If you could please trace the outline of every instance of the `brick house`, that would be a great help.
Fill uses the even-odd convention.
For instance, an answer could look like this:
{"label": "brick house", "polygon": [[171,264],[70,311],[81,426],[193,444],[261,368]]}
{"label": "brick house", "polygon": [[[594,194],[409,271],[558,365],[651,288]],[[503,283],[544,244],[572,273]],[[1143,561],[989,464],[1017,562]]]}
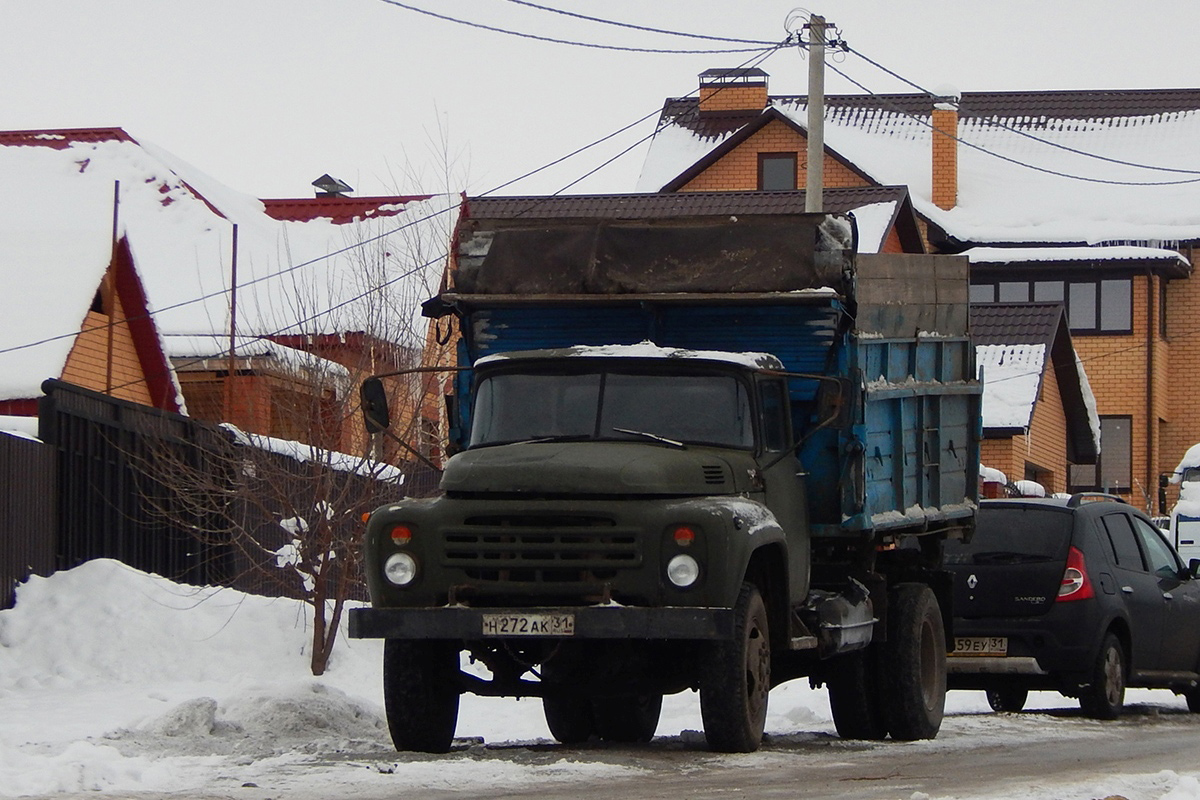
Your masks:
{"label": "brick house", "polygon": [[[1170,471],[1190,445],[1200,441],[1200,394],[1192,384],[1200,370],[1200,348],[1186,310],[1200,302],[1200,283],[1192,280],[1195,245],[1200,238],[1200,161],[1200,89],[965,93],[936,98],[921,94],[826,96],[824,175],[825,187],[907,186],[929,252],[966,254],[972,260],[972,302],[1058,301],[1065,305],[1069,329],[1094,390],[1103,434],[1099,464],[1074,464],[1068,471],[1068,490],[1104,489],[1121,493],[1139,505],[1150,505],[1160,475]],[[701,75],[699,97],[667,99],[638,184],[639,191],[668,192],[787,189],[805,184],[807,97],[770,95],[763,70],[709,70]]]}
{"label": "brick house", "polygon": [[971,313],[971,329],[976,348],[976,364],[984,383],[981,459],[986,466],[1002,471],[1012,481],[1035,481],[1049,493],[1066,492],[1069,465],[1095,464],[1098,452],[1099,420],[1087,376],[1077,358],[1061,303],[996,304],[974,306]]}
{"label": "brick house", "polygon": [[[11,234],[0,238],[6,302],[25,313],[7,315],[0,351],[0,375],[27,365],[31,389],[1,399],[0,413],[35,415],[39,381],[53,376],[138,402],[186,411],[204,420],[230,422],[248,431],[350,452],[364,453],[367,439],[356,410],[358,378],[415,361],[426,330],[417,305],[435,289],[444,269],[445,249],[460,200],[457,196],[321,197],[265,201],[234,192],[168,153],[136,139],[120,128],[0,132],[0,162],[11,187],[2,197]],[[65,277],[66,264],[87,263],[93,272]],[[78,341],[67,359],[68,337]],[[123,323],[107,327],[110,313]]]}

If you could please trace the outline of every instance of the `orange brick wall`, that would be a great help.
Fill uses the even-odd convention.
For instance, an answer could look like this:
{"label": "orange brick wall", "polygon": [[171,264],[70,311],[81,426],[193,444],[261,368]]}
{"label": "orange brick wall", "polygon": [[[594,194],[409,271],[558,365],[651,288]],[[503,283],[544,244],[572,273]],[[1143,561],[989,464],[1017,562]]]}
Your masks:
{"label": "orange brick wall", "polygon": [[[89,311],[66,361],[61,380],[99,392],[107,391],[108,372],[109,316]],[[123,322],[125,314],[118,297],[114,297],[116,325],[112,326],[112,396],[145,405],[152,405],[151,397],[129,327]]]}
{"label": "orange brick wall", "polygon": [[[1158,335],[1157,312],[1157,280],[1143,275],[1133,277],[1132,335],[1073,336],[1074,344],[1083,363],[1096,400],[1099,414],[1131,417],[1132,464],[1132,490],[1128,497],[1137,507],[1145,507],[1147,497],[1153,498],[1156,493],[1159,456],[1157,439],[1158,419],[1166,419],[1169,399],[1161,389],[1171,373],[1167,351]],[[1154,399],[1154,409],[1149,408],[1147,369],[1148,364],[1147,331],[1148,324],[1154,340],[1155,370],[1154,386],[1160,389]],[[1151,438],[1147,436],[1147,419],[1154,419],[1156,432]],[[1188,367],[1177,362],[1175,369]]]}
{"label": "orange brick wall", "polygon": [[1028,433],[1005,439],[986,439],[981,446],[981,461],[983,465],[1003,471],[1011,482],[1024,478],[1026,462],[1052,474],[1052,479],[1041,481],[1048,493],[1066,491],[1067,467],[1066,439],[1067,435],[1066,417],[1053,363],[1047,363],[1039,398],[1035,405]]}
{"label": "orange brick wall", "polygon": [[[1173,471],[1188,448],[1200,441],[1200,334],[1200,325],[1194,310],[1200,307],[1200,273],[1194,273],[1193,278],[1170,280],[1167,286],[1167,346],[1168,356],[1159,362],[1165,364],[1162,383],[1170,414],[1162,414],[1162,438],[1158,463],[1159,472],[1166,473]],[[1177,499],[1177,490],[1172,486],[1169,492],[1169,503]],[[1193,254],[1193,268],[1197,262]]]}
{"label": "orange brick wall", "polygon": [[[767,124],[738,147],[713,164],[682,187],[680,191],[723,191],[756,190],[758,186],[758,154],[795,152],[797,156],[797,187],[804,187],[807,174],[806,139],[800,132],[780,120],[776,120]],[[824,186],[833,188],[869,186],[868,182],[839,161],[827,155],[824,164]]]}

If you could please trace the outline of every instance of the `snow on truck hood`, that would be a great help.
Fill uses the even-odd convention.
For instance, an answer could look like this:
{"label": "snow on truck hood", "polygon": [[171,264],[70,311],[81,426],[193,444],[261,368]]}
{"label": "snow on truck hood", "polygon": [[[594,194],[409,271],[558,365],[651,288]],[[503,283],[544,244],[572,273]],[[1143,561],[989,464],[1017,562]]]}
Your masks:
{"label": "snow on truck hood", "polygon": [[559,349],[492,354],[475,361],[475,367],[520,358],[559,357],[616,358],[630,358],[709,361],[725,363],[753,369],[783,370],[783,364],[775,355],[758,352],[735,353],[722,351],[695,350],[661,347],[649,341],[631,345],[610,345],[594,346],[580,345]]}

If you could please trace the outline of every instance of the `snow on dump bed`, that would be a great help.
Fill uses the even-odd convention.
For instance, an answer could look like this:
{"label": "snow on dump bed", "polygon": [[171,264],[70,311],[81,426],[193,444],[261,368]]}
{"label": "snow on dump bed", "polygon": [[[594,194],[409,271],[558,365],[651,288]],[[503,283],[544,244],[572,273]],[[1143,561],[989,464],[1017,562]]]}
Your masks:
{"label": "snow on dump bed", "polygon": [[782,363],[774,355],[758,352],[735,353],[720,351],[696,350],[661,347],[648,340],[632,345],[605,345],[599,346],[579,345],[552,351],[523,351],[519,353],[501,353],[485,356],[475,363],[476,367],[535,353],[541,355],[552,353],[557,356],[599,358],[628,358],[717,361],[754,369],[783,369]]}

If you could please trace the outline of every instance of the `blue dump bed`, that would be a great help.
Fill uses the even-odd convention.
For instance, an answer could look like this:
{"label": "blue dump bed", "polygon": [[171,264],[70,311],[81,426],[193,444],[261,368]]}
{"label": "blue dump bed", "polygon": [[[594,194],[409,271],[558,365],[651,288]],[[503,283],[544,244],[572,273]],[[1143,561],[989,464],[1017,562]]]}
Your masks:
{"label": "blue dump bed", "polygon": [[[460,233],[456,286],[426,306],[432,316],[456,312],[463,320],[459,357],[464,366],[500,352],[651,342],[665,348],[771,353],[781,361],[789,377],[794,431],[805,440],[798,454],[807,473],[812,533],[818,537],[953,527],[972,516],[978,492],[980,393],[968,331],[967,261],[960,257],[913,255],[856,255],[852,217],[803,214],[765,220],[695,219],[655,225],[572,220],[557,224],[473,219]],[[840,411],[833,422],[820,377],[842,378]],[[468,403],[461,403],[454,434],[464,440],[469,429]],[[470,397],[472,374],[459,373],[458,397]]]}

